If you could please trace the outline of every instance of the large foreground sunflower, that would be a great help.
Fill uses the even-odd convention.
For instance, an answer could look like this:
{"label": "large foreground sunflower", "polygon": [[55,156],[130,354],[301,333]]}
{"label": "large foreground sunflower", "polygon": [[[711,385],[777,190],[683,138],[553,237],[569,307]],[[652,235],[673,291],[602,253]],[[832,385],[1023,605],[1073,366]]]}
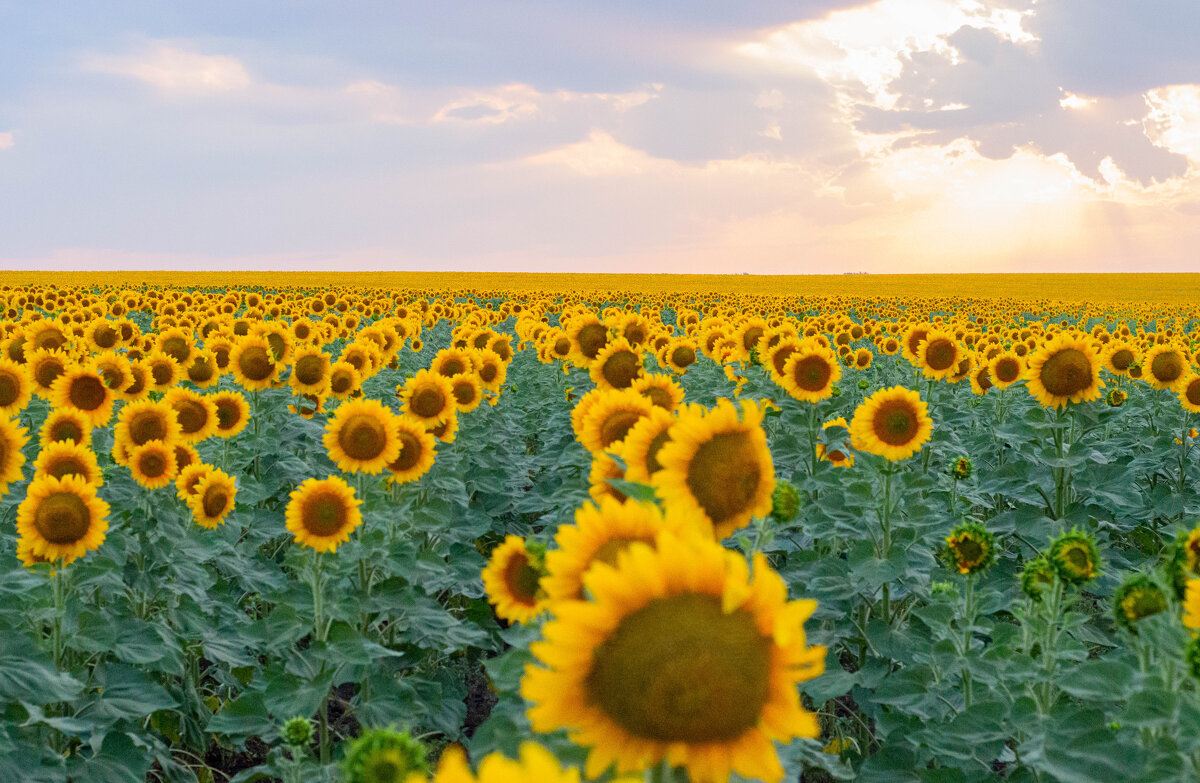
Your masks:
{"label": "large foreground sunflower", "polygon": [[663,468],[649,477],[669,513],[674,510],[710,523],[717,538],[722,539],[749,522],[753,516],[765,517],[771,510],[771,497],[775,483],[773,462],[762,426],[763,409],[751,401],[743,401],[741,420],[734,403],[721,398],[713,410],[705,412],[699,405],[680,412],[678,421],[669,429],[669,441],[659,449],[657,459]]}
{"label": "large foreground sunflower", "polygon": [[529,780],[538,783],[580,783],[579,771],[572,767],[564,767],[550,751],[532,742],[525,742],[520,747],[518,760],[506,758],[499,752],[494,752],[485,757],[480,764],[477,774],[473,774],[461,749],[453,746],[447,748],[440,759],[436,773],[431,779],[420,773],[413,773],[404,783],[524,783]]}
{"label": "large foreground sunflower", "polygon": [[1091,401],[1100,398],[1100,389],[1105,385],[1100,379],[1100,360],[1096,351],[1088,340],[1063,333],[1057,336],[1029,355],[1026,373],[1027,387],[1040,404],[1046,407],[1063,408],[1068,402],[1075,403]]}
{"label": "large foreground sunflower", "polygon": [[349,539],[349,534],[363,522],[359,508],[361,501],[355,497],[354,491],[342,478],[331,476],[323,480],[309,478],[290,494],[290,500],[285,513],[286,529],[293,534],[297,543],[310,547],[319,552],[334,551],[342,543]]}
{"label": "large foreground sunflower", "polygon": [[664,532],[653,547],[637,541],[617,555],[615,567],[596,562],[583,581],[592,601],[565,601],[556,605],[556,617],[543,628],[543,640],[530,648],[543,667],[529,665],[522,683],[522,695],[533,704],[527,711],[534,731],[549,732],[565,727],[574,743],[590,748],[585,775],[593,779],[615,764],[618,772],[633,772],[664,761],[684,769],[695,782],[726,781],[732,772],[751,779],[776,782],[784,775],[772,741],[818,736],[818,719],[802,708],[797,685],[822,673],[826,649],[807,645],[803,624],[817,606],[813,600],[786,601],[786,586],[760,553],[755,555],[753,577],[743,557],[701,537],[680,538]]}
{"label": "large foreground sunflower", "polygon": [[60,559],[69,562],[96,548],[105,540],[109,505],[97,496],[95,487],[78,476],[68,475],[60,479],[50,476],[39,478],[30,483],[26,496],[17,510],[17,527],[19,535],[30,543],[30,549],[34,555],[50,560]]}
{"label": "large foreground sunflower", "polygon": [[875,392],[857,407],[849,426],[852,447],[856,450],[879,455],[891,461],[905,459],[915,454],[930,437],[932,430],[932,421],[928,414],[926,405],[917,392],[900,386],[896,386]]}

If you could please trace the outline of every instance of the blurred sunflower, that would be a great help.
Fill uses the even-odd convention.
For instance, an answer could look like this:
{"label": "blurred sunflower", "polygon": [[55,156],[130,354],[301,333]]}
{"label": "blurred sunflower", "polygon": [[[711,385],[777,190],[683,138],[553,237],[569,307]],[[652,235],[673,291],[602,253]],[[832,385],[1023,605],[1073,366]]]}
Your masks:
{"label": "blurred sunflower", "polygon": [[24,409],[32,397],[35,385],[27,366],[18,364],[4,357],[0,357],[0,416],[14,416]]}
{"label": "blurred sunflower", "polygon": [[626,390],[602,390],[590,405],[586,417],[581,424],[578,439],[592,453],[604,451],[621,442],[636,423],[657,408],[651,401],[636,391]]}
{"label": "blurred sunflower", "polygon": [[191,390],[180,387],[176,387],[167,392],[161,401],[171,408],[179,426],[179,439],[186,443],[198,443],[213,435],[218,427],[218,410],[212,399]]}
{"label": "blurred sunflower", "polygon": [[[853,453],[847,453],[848,449],[844,450],[836,448],[829,450],[825,443],[816,443],[815,450],[817,459],[829,462],[838,467],[848,468],[853,466],[855,460]],[[843,437],[849,441],[849,425],[845,417],[838,417],[822,424],[822,430],[841,428],[847,431]]]}
{"label": "blurred sunflower", "polygon": [[543,640],[530,647],[540,666],[528,666],[521,687],[534,732],[551,732],[565,727],[572,742],[590,749],[584,775],[593,779],[615,765],[617,773],[635,772],[664,761],[686,770],[689,779],[701,783],[726,780],[731,773],[772,783],[784,776],[772,741],[819,735],[817,717],[802,708],[798,684],[822,673],[826,649],[807,645],[803,624],[816,608],[815,600],[786,601],[786,586],[760,553],[754,556],[753,580],[744,556],[698,537],[677,537],[668,532],[660,534],[655,547],[635,541],[616,555],[616,566],[595,562],[583,580],[591,601],[562,601],[555,605],[555,616],[543,629]]}
{"label": "blurred sunflower", "polygon": [[662,464],[658,461],[659,450],[669,441],[669,431],[677,419],[673,413],[656,406],[647,416],[643,417],[633,425],[617,448],[617,452],[626,463],[626,478],[630,481],[649,484],[652,476],[662,468]]}
{"label": "blurred sunflower", "polygon": [[18,425],[16,421],[5,417],[0,417],[0,496],[6,494],[11,483],[21,481],[24,477],[21,467],[26,460],[23,449],[28,440],[28,434],[26,429]]}
{"label": "blurred sunflower", "polygon": [[683,387],[670,376],[661,374],[645,374],[633,381],[630,388],[648,398],[654,405],[667,411],[673,411],[683,402],[685,395]]}

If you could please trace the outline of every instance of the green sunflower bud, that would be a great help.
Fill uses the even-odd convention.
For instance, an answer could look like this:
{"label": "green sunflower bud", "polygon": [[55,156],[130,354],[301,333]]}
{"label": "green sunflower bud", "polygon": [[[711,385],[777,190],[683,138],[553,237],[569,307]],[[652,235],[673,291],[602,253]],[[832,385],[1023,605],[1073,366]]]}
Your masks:
{"label": "green sunflower bud", "polygon": [[964,480],[968,478],[972,475],[974,470],[973,463],[969,457],[963,456],[955,460],[950,469],[950,475],[957,480]]}
{"label": "green sunflower bud", "polygon": [[312,722],[308,717],[295,717],[285,721],[281,733],[281,737],[287,745],[300,746],[307,746],[312,742],[314,733]]}
{"label": "green sunflower bud", "polygon": [[991,565],[995,556],[995,542],[993,534],[978,523],[970,522],[957,525],[945,540],[946,544],[943,554],[943,559],[948,565],[964,575],[979,573]]}
{"label": "green sunflower bud", "polygon": [[770,515],[775,522],[782,524],[792,520],[797,514],[800,503],[800,494],[796,487],[786,480],[778,479],[772,497],[772,507]]}
{"label": "green sunflower bud", "polygon": [[1116,621],[1128,629],[1133,630],[1133,624],[1146,617],[1165,611],[1167,604],[1163,590],[1146,574],[1133,574],[1124,580],[1113,596],[1113,608]]}
{"label": "green sunflower bud", "polygon": [[408,734],[390,729],[374,729],[366,731],[351,744],[342,763],[343,780],[347,783],[401,783],[413,772],[427,773],[426,751],[423,745]]}
{"label": "green sunflower bud", "polygon": [[1021,589],[1029,598],[1035,601],[1040,601],[1043,594],[1052,587],[1056,578],[1056,572],[1044,554],[1026,562],[1020,576]]}

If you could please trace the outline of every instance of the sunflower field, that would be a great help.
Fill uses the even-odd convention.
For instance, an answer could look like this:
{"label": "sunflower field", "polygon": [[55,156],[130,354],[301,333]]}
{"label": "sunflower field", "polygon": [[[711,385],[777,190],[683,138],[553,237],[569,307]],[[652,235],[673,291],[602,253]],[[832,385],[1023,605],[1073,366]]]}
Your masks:
{"label": "sunflower field", "polygon": [[672,782],[1086,783],[1200,780],[1200,317],[1193,296],[1154,296],[1154,276],[1056,286],[1054,299],[1006,280],[972,295],[932,295],[894,281],[821,282],[774,290],[743,278],[684,288],[599,276],[507,280],[283,277],[10,278],[0,301],[0,781],[250,783]]}

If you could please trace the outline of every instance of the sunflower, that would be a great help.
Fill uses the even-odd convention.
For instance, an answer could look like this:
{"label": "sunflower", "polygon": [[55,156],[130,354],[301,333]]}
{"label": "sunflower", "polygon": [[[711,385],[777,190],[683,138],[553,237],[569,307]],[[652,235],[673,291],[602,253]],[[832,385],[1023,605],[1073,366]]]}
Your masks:
{"label": "sunflower", "polygon": [[662,469],[651,476],[651,481],[669,514],[675,509],[710,524],[719,541],[750,522],[752,517],[764,517],[771,511],[771,498],[775,483],[773,462],[762,426],[763,409],[751,401],[743,401],[741,420],[734,404],[723,397],[711,411],[705,411],[699,405],[680,412],[678,420],[669,430],[669,440],[657,454]]}
{"label": "sunflower", "polygon": [[427,425],[442,423],[454,412],[454,395],[450,380],[444,376],[425,370],[420,370],[405,383],[402,391],[397,388],[403,407],[403,411]]}
{"label": "sunflower", "polygon": [[520,692],[531,704],[527,714],[535,732],[551,732],[565,727],[572,742],[590,749],[584,775],[594,779],[615,764],[618,773],[632,772],[666,761],[687,771],[689,779],[701,783],[727,780],[731,773],[773,783],[784,776],[772,741],[818,736],[817,717],[803,710],[797,685],[822,673],[826,649],[808,645],[803,625],[817,606],[813,600],[786,601],[786,586],[760,553],[754,555],[753,579],[743,556],[699,537],[679,537],[664,531],[654,547],[636,541],[617,554],[615,567],[597,561],[583,579],[592,601],[561,601],[531,651],[540,664],[527,667]]}
{"label": "sunflower", "polygon": [[322,394],[328,387],[331,362],[327,354],[315,347],[301,349],[294,354],[292,370],[288,381],[296,394]]}
{"label": "sunflower", "polygon": [[1099,376],[1100,363],[1096,352],[1089,341],[1063,333],[1053,338],[1029,355],[1025,376],[1030,394],[1044,407],[1062,408],[1069,402],[1076,403],[1092,401],[1100,397],[1100,390],[1104,385]]}
{"label": "sunflower", "polygon": [[685,395],[683,387],[670,376],[661,374],[645,374],[637,379],[631,384],[630,388],[646,397],[656,406],[668,411],[673,411],[683,402]]}
{"label": "sunflower", "polygon": [[642,354],[631,345],[623,336],[610,341],[595,357],[589,368],[589,374],[597,388],[612,389],[628,389],[643,373]]}
{"label": "sunflower", "polygon": [[833,352],[808,339],[790,354],[784,364],[782,386],[790,395],[800,400],[814,403],[831,396],[833,386],[841,377],[841,366]]}
{"label": "sunflower", "polygon": [[39,438],[39,444],[42,449],[50,443],[62,441],[72,441],[85,445],[90,444],[90,436],[92,428],[90,418],[81,412],[72,408],[57,408],[50,411],[47,415],[41,427]]}
{"label": "sunflower", "polygon": [[1177,390],[1187,373],[1189,367],[1187,359],[1183,352],[1175,345],[1168,343],[1150,348],[1145,354],[1141,362],[1144,372],[1143,376],[1146,382],[1154,388],[1161,389]]}
{"label": "sunflower", "polygon": [[[654,543],[656,536],[669,525],[655,504],[603,497],[594,504],[585,504],[575,511],[573,525],[560,525],[555,536],[556,548],[547,552],[545,559],[547,574],[541,582],[549,602],[586,598],[582,578],[596,561],[614,565],[617,554],[634,542]],[[680,530],[681,515],[671,515],[671,529]]]}
{"label": "sunflower", "polygon": [[77,475],[67,475],[61,478],[46,476],[31,482],[17,512],[17,530],[22,539],[28,541],[32,555],[46,559],[70,562],[103,543],[107,529],[108,504],[97,496],[95,487]]}
{"label": "sunflower", "polygon": [[145,358],[144,363],[149,375],[148,381],[150,389],[162,392],[167,390],[177,382],[182,375],[182,370],[178,362],[170,356],[159,352],[154,352]]}
{"label": "sunflower", "polygon": [[129,367],[132,382],[119,394],[126,402],[148,399],[151,389],[151,373],[147,361],[139,358],[139,360],[131,361]]}
{"label": "sunflower", "polygon": [[506,379],[507,365],[496,352],[489,349],[477,350],[473,355],[476,375],[485,389],[492,391],[499,391]]}
{"label": "sunflower", "polygon": [[293,534],[297,543],[311,548],[319,552],[335,551],[340,544],[348,540],[351,532],[361,524],[362,520],[359,508],[361,501],[355,497],[354,491],[341,477],[331,476],[323,480],[312,478],[306,480],[291,493],[285,516],[287,530]]}
{"label": "sunflower", "polygon": [[383,471],[386,465],[398,457],[401,445],[397,430],[396,415],[378,400],[361,399],[346,402],[339,406],[326,426],[323,442],[331,460],[335,462],[340,470],[347,473],[358,472],[377,474]]}
{"label": "sunflower", "polygon": [[124,447],[119,450],[114,448],[114,453],[126,453],[133,448],[154,440],[173,442],[180,437],[180,424],[169,404],[163,401],[153,401],[145,400],[126,404],[120,411],[114,430],[114,447],[118,444]]}
{"label": "sunflower", "polygon": [[1101,565],[1098,551],[1094,540],[1091,535],[1074,529],[1068,532],[1064,532],[1050,542],[1048,559],[1058,575],[1064,582],[1075,585],[1082,585],[1092,580],[1098,575]]}
{"label": "sunflower", "polygon": [[106,386],[111,389],[116,397],[123,399],[123,393],[134,381],[131,368],[131,363],[125,356],[112,351],[107,351],[99,355],[92,357],[88,363],[88,366],[98,372]]}
{"label": "sunflower", "polygon": [[662,349],[665,365],[678,374],[684,373],[689,367],[695,363],[698,357],[698,344],[689,339],[677,339],[673,340]]}
{"label": "sunflower", "polygon": [[113,393],[105,384],[101,375],[94,370],[79,365],[70,368],[55,381],[52,391],[53,395],[52,403],[56,407],[71,407],[87,415],[93,426],[105,426],[111,418],[114,401]]}
{"label": "sunflower", "polygon": [[1166,595],[1160,586],[1145,574],[1132,574],[1123,581],[1114,594],[1113,599],[1113,612],[1117,623],[1132,631],[1133,624],[1146,617],[1161,613],[1167,609]]}
{"label": "sunflower", "polygon": [[439,441],[446,444],[453,443],[456,438],[458,427],[458,419],[456,411],[451,410],[450,415],[445,421],[425,424],[425,428]]}
{"label": "sunflower", "polygon": [[42,448],[34,463],[34,479],[49,475],[60,479],[66,475],[77,475],[96,487],[103,485],[103,476],[95,454],[85,445],[68,440],[51,443]]}
{"label": "sunflower", "polygon": [[477,376],[471,373],[464,373],[450,379],[451,389],[454,401],[454,405],[458,412],[469,412],[475,410],[482,401],[482,388]]}
{"label": "sunflower", "polygon": [[1039,602],[1045,592],[1053,586],[1057,577],[1056,571],[1046,555],[1042,554],[1026,562],[1020,574],[1020,586],[1025,595],[1035,602]]}
{"label": "sunflower", "polygon": [[247,336],[238,341],[230,352],[229,367],[238,383],[247,391],[255,391],[269,388],[277,377],[281,369],[270,344],[265,338],[257,336]]}
{"label": "sunflower", "polygon": [[1182,407],[1186,410],[1193,413],[1200,413],[1200,376],[1194,372],[1187,374],[1178,385],[1178,394]]}
{"label": "sunflower", "polygon": [[439,350],[430,365],[430,369],[433,373],[448,378],[475,371],[471,353],[463,349],[451,348]]}
{"label": "sunflower", "polygon": [[589,495],[594,502],[598,502],[602,498],[608,498],[622,501],[626,499],[626,495],[610,483],[609,479],[625,480],[625,471],[609,452],[600,452],[593,454],[591,468],[588,475],[588,489]]}
{"label": "sunflower", "polygon": [[1104,367],[1114,374],[1127,375],[1130,366],[1139,363],[1139,353],[1135,346],[1123,340],[1112,340],[1106,347],[1102,355]]}
{"label": "sunflower", "polygon": [[27,366],[18,364],[7,358],[0,357],[0,416],[14,416],[24,409],[31,399],[35,385]]}
{"label": "sunflower", "polygon": [[1004,389],[1020,380],[1024,376],[1026,369],[1026,363],[1024,359],[1012,351],[1003,351],[992,358],[988,363],[989,378],[993,386],[999,389]]}
{"label": "sunflower", "polygon": [[652,476],[663,467],[658,459],[659,451],[669,440],[669,430],[677,420],[674,414],[656,406],[648,415],[643,417],[632,426],[626,436],[617,448],[617,452],[626,463],[626,478],[630,481],[649,484]]}
{"label": "sunflower", "polygon": [[163,397],[162,402],[171,408],[179,424],[179,438],[186,443],[196,443],[205,440],[216,432],[218,425],[218,410],[212,399],[191,390],[177,387],[171,390]]}
{"label": "sunflower", "polygon": [[16,555],[24,567],[32,569],[35,565],[42,564],[54,565],[54,561],[34,554],[33,549],[33,540],[18,536],[17,541]]}
{"label": "sunflower", "polygon": [[1185,627],[1194,631],[1200,629],[1200,579],[1190,578],[1186,583],[1183,607],[1182,623]]}
{"label": "sunflower", "polygon": [[28,371],[34,384],[34,392],[48,400],[52,399],[52,388],[56,379],[65,372],[70,363],[70,359],[63,350],[42,349],[37,351],[32,351],[27,354],[24,366]]}
{"label": "sunflower", "polygon": [[174,481],[178,497],[185,501],[194,494],[200,483],[214,467],[205,463],[197,462],[180,469]]}
{"label": "sunflower", "polygon": [[996,552],[994,535],[979,523],[967,521],[956,526],[945,540],[944,560],[959,573],[966,575],[978,573],[986,569],[994,561]]}
{"label": "sunflower", "polygon": [[[425,759],[425,746],[407,733],[385,729],[367,729],[349,745],[341,765],[342,776],[338,778],[346,783],[427,783],[428,766]],[[303,722],[300,741],[292,744],[301,748],[309,746],[312,740],[312,725],[307,718],[297,718]]]}
{"label": "sunflower", "polygon": [[230,438],[235,436],[245,429],[249,421],[250,415],[249,405],[242,394],[236,391],[229,390],[214,393],[206,398],[216,407],[216,428],[212,434],[220,438]]}
{"label": "sunflower", "polygon": [[604,451],[623,441],[631,428],[642,418],[649,415],[656,408],[651,401],[636,391],[626,390],[600,390],[600,394],[590,406],[586,417],[582,423],[578,439],[588,450],[594,453]]}
{"label": "sunflower", "polygon": [[545,574],[544,564],[538,550],[528,548],[523,538],[509,534],[502,544],[493,550],[488,563],[482,572],[482,580],[490,602],[494,607],[498,617],[512,623],[527,623],[537,618],[546,608],[546,596],[541,584]]}
{"label": "sunflower", "polygon": [[194,385],[202,389],[211,387],[219,382],[221,374],[221,369],[218,364],[215,354],[211,350],[205,349],[196,351],[183,366],[184,377]]}
{"label": "sunflower", "polygon": [[881,456],[890,461],[906,459],[916,453],[931,436],[933,422],[928,415],[927,407],[917,392],[899,386],[875,392],[856,408],[849,427],[852,447],[858,451],[863,451]]}
{"label": "sunflower", "polygon": [[[849,449],[841,449],[835,448],[830,451],[825,443],[816,443],[815,450],[817,459],[829,462],[838,467],[848,468],[853,466],[855,459],[853,453],[848,453]],[[848,430],[843,439],[848,438],[849,425],[845,417],[838,417],[822,424],[822,431],[837,428]]]}
{"label": "sunflower", "polygon": [[587,313],[571,320],[565,327],[566,335],[570,341],[572,357],[577,365],[588,366],[598,355],[608,342],[610,336],[608,327],[592,314]]}
{"label": "sunflower", "polygon": [[955,370],[965,351],[952,333],[931,328],[919,343],[916,355],[916,363],[926,378],[943,379],[955,374]]}
{"label": "sunflower", "polygon": [[192,465],[201,463],[200,456],[194,445],[177,441],[172,444],[171,448],[176,464],[176,478],[179,472]]}
{"label": "sunflower", "polygon": [[147,489],[153,490],[167,485],[174,479],[178,472],[177,462],[171,445],[160,440],[151,440],[142,445],[129,448],[127,460],[131,473],[136,482]]}
{"label": "sunflower", "polygon": [[200,480],[194,490],[187,498],[187,502],[197,524],[204,528],[213,529],[224,523],[225,517],[234,507],[237,489],[234,480],[220,469],[212,468]]}
{"label": "sunflower", "polygon": [[23,480],[24,476],[21,467],[26,460],[23,449],[28,440],[27,431],[24,427],[19,426],[16,421],[0,416],[0,496],[6,495],[9,484]]}
{"label": "sunflower", "polygon": [[347,362],[339,361],[332,364],[329,371],[329,378],[327,388],[328,393],[337,400],[347,400],[360,386],[362,378],[357,369]]}
{"label": "sunflower", "polygon": [[402,484],[416,480],[429,471],[434,464],[436,451],[436,437],[425,429],[421,422],[406,415],[395,416],[398,439],[401,446],[397,457],[387,464],[388,481],[393,484]]}

